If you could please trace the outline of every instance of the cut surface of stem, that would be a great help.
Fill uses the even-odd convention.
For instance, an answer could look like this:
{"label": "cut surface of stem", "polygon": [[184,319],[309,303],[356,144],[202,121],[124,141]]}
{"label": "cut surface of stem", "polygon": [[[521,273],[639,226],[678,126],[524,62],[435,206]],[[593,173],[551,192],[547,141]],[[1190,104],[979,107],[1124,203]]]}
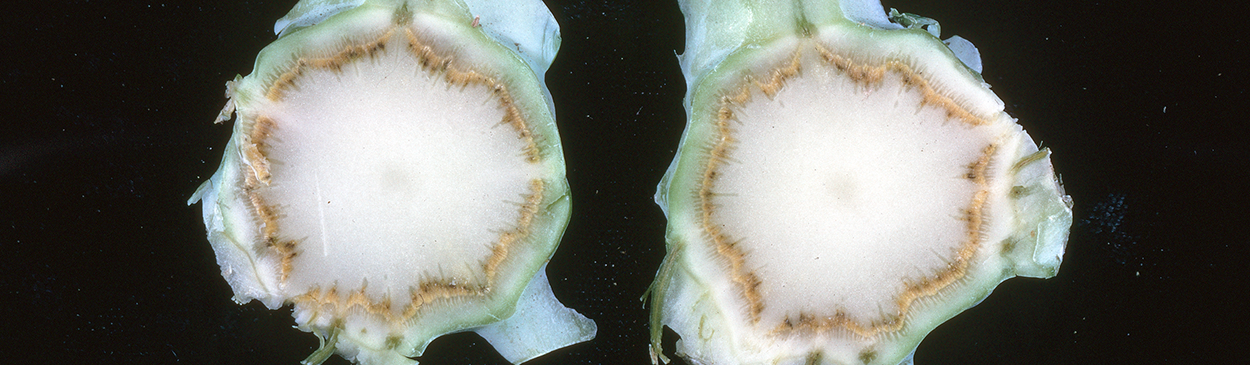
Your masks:
{"label": "cut surface of stem", "polygon": [[[238,116],[219,171],[197,191],[190,201],[202,200],[206,227],[224,275],[240,303],[256,299],[271,308],[293,303],[296,325],[324,340],[321,347],[308,361],[321,362],[334,352],[362,364],[412,364],[434,337],[451,332],[480,330],[509,361],[522,362],[555,349],[595,337],[595,323],[558,303],[541,272],[558,244],[569,217],[569,199],[562,152],[543,75],[559,44],[558,30],[542,3],[516,4],[514,14],[501,11],[502,4],[474,1],[310,0],[300,4],[275,27],[280,39],[262,51],[252,74],[227,83],[228,102],[218,122]],[[489,23],[475,24],[485,13]]]}
{"label": "cut surface of stem", "polygon": [[951,38],[958,54],[937,38],[935,20],[894,25],[876,2],[815,0],[724,3],[693,0],[681,2],[687,25],[687,51],[680,57],[688,84],[686,103],[689,119],[678,153],[655,195],[669,220],[667,257],[648,293],[652,312],[652,349],[656,361],[668,361],[660,345],[661,326],[668,326],[681,336],[674,353],[696,364],[896,364],[909,362],[918,342],[937,325],[982,300],[1001,281],[1014,276],[1051,277],[1058,270],[1071,221],[1071,202],[1059,184],[1048,157],[1003,109],[1003,104],[980,78],[978,53],[967,41]]}

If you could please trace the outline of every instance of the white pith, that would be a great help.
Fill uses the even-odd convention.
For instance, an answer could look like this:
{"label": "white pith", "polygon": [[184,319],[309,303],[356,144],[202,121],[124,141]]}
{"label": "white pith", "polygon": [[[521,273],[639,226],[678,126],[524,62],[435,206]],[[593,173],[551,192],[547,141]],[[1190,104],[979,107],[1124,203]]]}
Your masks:
{"label": "white pith", "polygon": [[267,146],[272,182],[260,191],[266,201],[279,207],[278,227],[284,238],[298,241],[299,254],[295,256],[286,291],[294,293],[333,287],[348,294],[365,286],[367,296],[376,303],[389,298],[393,310],[403,310],[410,302],[409,294],[421,281],[432,280],[479,286],[488,284],[482,269],[501,233],[515,230],[521,204],[530,193],[531,180],[542,178],[539,165],[526,160],[526,142],[513,126],[501,123],[505,116],[499,100],[484,85],[451,86],[439,75],[424,71],[400,41],[392,41],[378,56],[353,62],[340,71],[317,69],[304,72],[293,90],[264,113],[276,124]]}
{"label": "white pith", "polygon": [[737,115],[733,136],[737,141],[715,180],[714,221],[722,225],[726,234],[746,253],[748,269],[760,276],[763,301],[762,326],[776,326],[788,319],[797,323],[799,315],[832,316],[839,311],[865,326],[899,317],[897,300],[905,282],[921,282],[948,267],[967,236],[964,214],[979,186],[962,175],[981,158],[984,147],[1001,137],[994,129],[976,128],[946,117],[946,110],[921,104],[922,95],[915,88],[904,85],[898,75],[890,74],[878,85],[863,85],[822,63],[808,52],[801,76],[789,80],[771,100],[758,90]]}

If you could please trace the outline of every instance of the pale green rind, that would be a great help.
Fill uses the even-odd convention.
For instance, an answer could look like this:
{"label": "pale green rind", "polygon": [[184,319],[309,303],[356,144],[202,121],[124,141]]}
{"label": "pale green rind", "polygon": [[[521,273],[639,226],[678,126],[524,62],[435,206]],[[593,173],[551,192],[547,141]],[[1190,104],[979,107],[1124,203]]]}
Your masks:
{"label": "pale green rind", "polygon": [[[251,142],[248,135],[259,111],[269,104],[265,96],[268,87],[300,57],[328,57],[342,51],[348,44],[372,40],[394,25],[396,14],[407,10],[420,33],[437,38],[444,50],[455,50],[457,62],[478,70],[494,70],[494,78],[509,86],[510,95],[532,130],[545,171],[543,199],[526,244],[515,247],[500,267],[491,295],[424,307],[396,350],[390,350],[385,338],[357,336],[354,331],[339,331],[331,319],[300,316],[301,308],[295,308],[300,329],[338,340],[337,349],[345,357],[367,363],[412,363],[404,356],[418,356],[435,337],[450,332],[469,330],[511,317],[524,290],[534,284],[538,274],[558,244],[570,215],[568,188],[552,100],[542,79],[559,46],[558,24],[540,1],[516,3],[473,1],[468,5],[458,0],[414,1],[383,0],[371,1],[328,1],[304,0],[275,26],[281,37],[259,53],[254,71],[228,85],[229,102],[218,121],[229,119],[232,109],[238,116],[220,168],[194,195],[189,204],[202,199],[205,224],[224,276],[235,291],[235,300],[242,303],[256,298],[272,309],[281,306],[297,293],[285,293],[276,281],[278,264],[274,258],[257,256],[253,242],[259,242],[242,183],[251,163],[240,150]],[[593,338],[593,323],[574,312],[565,316],[562,324],[576,324],[576,328],[564,340]],[[501,352],[514,351],[533,358],[535,348],[555,349],[553,341],[537,342],[528,351],[500,348]],[[487,14],[487,19],[474,26],[474,14]],[[553,296],[546,304],[559,305]]]}
{"label": "pale green rind", "polygon": [[[1011,239],[1015,243],[1005,253],[1015,264],[1015,275],[1039,278],[1049,278],[1056,275],[1061,264],[1072,222],[1072,199],[1067,195],[1055,174],[1049,156],[1049,149],[1038,150],[1033,143],[1022,144],[1021,157],[1013,167],[1016,179],[1012,192],[1014,207],[1017,211],[1016,234]],[[1023,138],[1032,141],[1025,132]]]}
{"label": "pale green rind", "polygon": [[257,256],[248,242],[254,242],[258,239],[255,230],[243,229],[252,218],[244,209],[232,209],[232,207],[246,207],[246,194],[239,188],[245,172],[239,168],[244,166],[235,140],[232,136],[226,147],[221,166],[210,179],[202,184],[188,202],[189,205],[201,200],[207,234],[223,276],[235,294],[233,300],[242,304],[257,298],[269,309],[276,309],[283,304],[283,299],[275,295],[278,285],[276,280],[278,269],[275,263]]}

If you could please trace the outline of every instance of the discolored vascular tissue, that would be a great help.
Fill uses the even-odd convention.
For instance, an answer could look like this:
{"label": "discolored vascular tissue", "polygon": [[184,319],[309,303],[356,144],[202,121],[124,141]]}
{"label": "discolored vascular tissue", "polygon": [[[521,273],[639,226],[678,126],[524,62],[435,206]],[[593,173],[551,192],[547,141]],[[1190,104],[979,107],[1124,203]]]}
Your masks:
{"label": "discolored vascular tissue", "polygon": [[738,3],[692,0],[680,2],[686,17],[687,49],[680,59],[689,86],[685,101],[689,119],[678,154],[655,195],[668,218],[668,254],[649,292],[654,361],[668,361],[661,347],[661,329],[667,325],[680,336],[674,352],[694,364],[907,364],[922,338],[941,323],[984,299],[999,282],[1014,276],[1052,277],[1059,268],[1071,223],[1071,201],[1056,178],[1049,157],[1003,109],[1003,103],[981,79],[979,55],[971,43],[956,36],[941,42],[935,21],[910,14],[886,13],[876,0],[751,1]]}
{"label": "discolored vascular tissue", "polygon": [[202,201],[205,226],[220,265],[240,304],[256,299],[273,309],[293,303],[296,325],[322,339],[322,346],[304,362],[319,363],[335,353],[361,364],[412,364],[434,338],[450,332],[476,331],[511,362],[523,362],[558,348],[594,338],[595,323],[559,303],[551,291],[544,271],[569,219],[569,190],[551,100],[542,79],[560,44],[558,25],[540,1],[303,1],[276,24],[280,38],[261,52],[251,75],[227,83],[228,102],[217,123],[238,116],[220,168],[189,201]]}

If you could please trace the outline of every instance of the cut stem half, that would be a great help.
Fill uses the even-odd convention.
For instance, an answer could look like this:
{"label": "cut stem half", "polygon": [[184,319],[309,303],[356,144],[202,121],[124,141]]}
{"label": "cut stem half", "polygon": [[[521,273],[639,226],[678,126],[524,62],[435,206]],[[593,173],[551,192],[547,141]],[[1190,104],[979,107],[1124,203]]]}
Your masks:
{"label": "cut stem half", "polygon": [[[1051,277],[1057,271],[1071,221],[1070,202],[1055,178],[1046,150],[1039,150],[969,65],[927,31],[888,23],[880,6],[822,1],[718,5],[693,0],[682,4],[687,17],[688,48],[681,61],[689,83],[687,102],[690,118],[678,155],[655,197],[669,217],[668,256],[651,290],[653,350],[661,358],[660,328],[667,324],[681,336],[676,353],[698,364],[896,364],[907,360],[923,336],[942,322],[983,299],[1001,281],[1013,276]],[[738,21],[736,29],[717,26]]]}
{"label": "cut stem half", "polygon": [[478,331],[510,361],[521,362],[557,348],[594,338],[595,327],[592,321],[561,305],[552,294],[542,270],[559,241],[569,216],[569,199],[562,154],[543,74],[558,46],[558,32],[543,3],[466,5],[457,1],[305,1],[276,25],[281,38],[261,52],[252,75],[228,83],[229,104],[219,120],[239,115],[220,170],[191,199],[204,201],[205,222],[221,268],[240,303],[257,298],[272,309],[292,302],[298,326],[328,341],[307,362],[318,363],[334,352],[364,364],[411,363],[437,335],[464,330]]}

